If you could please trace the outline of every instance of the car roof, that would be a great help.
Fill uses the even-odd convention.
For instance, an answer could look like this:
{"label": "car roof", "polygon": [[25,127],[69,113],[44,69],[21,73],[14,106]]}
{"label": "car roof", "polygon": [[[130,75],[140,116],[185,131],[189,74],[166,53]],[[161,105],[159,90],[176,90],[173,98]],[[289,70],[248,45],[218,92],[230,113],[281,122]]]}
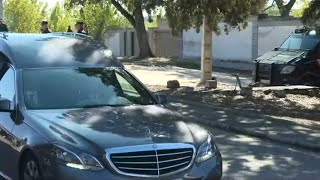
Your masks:
{"label": "car roof", "polygon": [[39,34],[5,33],[0,33],[0,52],[8,58],[10,62],[18,69],[35,68],[69,67],[124,67],[117,59],[113,57],[111,51],[101,44],[87,36],[76,33],[59,33]]}
{"label": "car roof", "polygon": [[312,35],[298,34],[293,34],[289,36],[292,37],[300,37],[314,39],[320,39],[320,36],[318,35]]}

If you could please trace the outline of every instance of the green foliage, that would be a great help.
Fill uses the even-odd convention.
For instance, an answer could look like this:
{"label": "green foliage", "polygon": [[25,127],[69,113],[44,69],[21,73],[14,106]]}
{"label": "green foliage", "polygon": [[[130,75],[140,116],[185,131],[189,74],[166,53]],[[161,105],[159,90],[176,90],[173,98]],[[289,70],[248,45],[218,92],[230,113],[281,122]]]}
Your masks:
{"label": "green foliage", "polygon": [[319,26],[319,23],[316,21],[319,21],[320,17],[320,10],[319,12],[320,6],[320,1],[318,0],[313,0],[308,8],[307,7],[303,13],[302,20],[302,21],[305,25],[312,26]]}
{"label": "green foliage", "polygon": [[39,32],[40,30],[40,22],[43,18],[41,12],[45,12],[45,5],[43,8],[41,3],[40,3],[36,0],[6,0],[4,6],[4,15],[5,19],[10,31],[22,33],[23,32],[28,33],[32,33]]}
{"label": "green foliage", "polygon": [[90,30],[90,34],[93,38],[97,39],[101,39],[102,37],[110,26],[108,26],[112,23],[113,19],[113,15],[115,15],[115,10],[110,9],[110,4],[98,3],[87,3],[84,7],[84,11],[85,21],[89,30]]}
{"label": "green foliage", "polygon": [[128,22],[122,17],[118,15],[117,10],[111,5],[110,1],[100,2],[91,2],[87,1],[83,8],[84,12],[85,21],[87,25],[90,32],[89,32],[92,37],[97,40],[101,40],[104,36],[107,31],[112,28],[126,27],[130,26]]}
{"label": "green foliage", "polygon": [[236,28],[240,30],[247,26],[247,20],[251,14],[257,13],[265,4],[267,2],[264,0],[204,0],[191,1],[187,0],[168,0],[166,6],[166,10],[169,24],[172,28],[174,33],[178,33],[183,30],[187,30],[190,28],[196,28],[198,32],[203,23],[203,15],[207,16],[209,20],[209,25],[212,30],[218,34],[221,33],[221,28],[217,25],[222,21],[226,22],[226,26],[224,26],[224,29],[227,33],[231,27]]}
{"label": "green foliage", "polygon": [[50,15],[50,29],[54,32],[64,32],[68,29],[69,24],[72,28],[75,23],[79,15],[75,11],[66,9],[62,4],[58,3],[57,3],[53,9]]}
{"label": "green foliage", "polygon": [[50,17],[50,26],[53,31],[57,31],[62,32],[66,31],[69,25],[70,25],[75,32],[75,23],[80,20],[85,22],[87,26],[90,36],[97,40],[102,40],[105,34],[110,28],[117,27],[128,27],[129,23],[123,18],[118,15],[116,10],[109,1],[103,2],[97,2],[93,0],[89,1],[90,0],[84,1],[73,1],[67,0],[62,4],[57,3],[55,7],[52,11]]}
{"label": "green foliage", "polygon": [[299,0],[296,2],[296,6],[297,4],[298,8],[292,10],[292,15],[295,17],[302,17],[303,15],[303,11],[304,13],[305,9],[309,7],[310,3],[310,1],[308,0]]}

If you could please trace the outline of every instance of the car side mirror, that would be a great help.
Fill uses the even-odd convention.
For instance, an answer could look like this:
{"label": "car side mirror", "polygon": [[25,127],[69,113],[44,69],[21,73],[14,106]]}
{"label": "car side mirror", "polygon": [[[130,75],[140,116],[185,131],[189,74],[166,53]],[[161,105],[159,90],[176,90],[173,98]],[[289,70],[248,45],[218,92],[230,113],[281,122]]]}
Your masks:
{"label": "car side mirror", "polygon": [[279,49],[279,47],[277,47],[273,50],[276,51],[280,50]]}
{"label": "car side mirror", "polygon": [[5,112],[11,112],[12,111],[11,106],[11,101],[7,99],[0,98],[0,111]]}
{"label": "car side mirror", "polygon": [[168,103],[168,96],[163,94],[155,94],[155,97],[158,104],[162,104],[163,105]]}

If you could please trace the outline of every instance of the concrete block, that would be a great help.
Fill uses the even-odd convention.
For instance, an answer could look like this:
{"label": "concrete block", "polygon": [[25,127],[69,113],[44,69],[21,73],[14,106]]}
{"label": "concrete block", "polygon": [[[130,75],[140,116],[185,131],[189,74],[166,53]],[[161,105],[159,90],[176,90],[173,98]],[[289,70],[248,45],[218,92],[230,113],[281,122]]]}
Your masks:
{"label": "concrete block", "polygon": [[180,84],[178,80],[170,80],[172,81],[168,81],[167,84],[167,88],[174,89],[180,88]]}
{"label": "concrete block", "polygon": [[278,97],[279,98],[286,98],[286,91],[284,90],[275,90],[277,91],[273,91],[274,96]]}
{"label": "concrete block", "polygon": [[217,87],[217,80],[208,80],[206,81],[205,82],[205,88],[210,89],[216,89]]}
{"label": "concrete block", "polygon": [[240,91],[240,95],[245,96],[252,96],[253,95],[253,91],[252,87],[242,87]]}

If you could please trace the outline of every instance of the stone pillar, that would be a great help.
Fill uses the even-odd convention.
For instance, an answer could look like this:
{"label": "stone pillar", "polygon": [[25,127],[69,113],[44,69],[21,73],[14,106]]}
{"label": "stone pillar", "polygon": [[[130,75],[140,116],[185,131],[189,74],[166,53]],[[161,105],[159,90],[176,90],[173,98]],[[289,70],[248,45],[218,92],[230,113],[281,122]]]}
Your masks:
{"label": "stone pillar", "polygon": [[256,60],[254,59],[258,58],[258,50],[259,46],[258,48],[259,40],[259,26],[257,20],[258,19],[254,19],[252,22],[252,56],[252,60]]}
{"label": "stone pillar", "polygon": [[203,29],[202,34],[202,44],[201,63],[201,83],[205,83],[206,80],[211,80],[212,78],[212,64],[213,66],[212,59],[212,31],[209,26],[209,19],[206,17],[204,17]]}

